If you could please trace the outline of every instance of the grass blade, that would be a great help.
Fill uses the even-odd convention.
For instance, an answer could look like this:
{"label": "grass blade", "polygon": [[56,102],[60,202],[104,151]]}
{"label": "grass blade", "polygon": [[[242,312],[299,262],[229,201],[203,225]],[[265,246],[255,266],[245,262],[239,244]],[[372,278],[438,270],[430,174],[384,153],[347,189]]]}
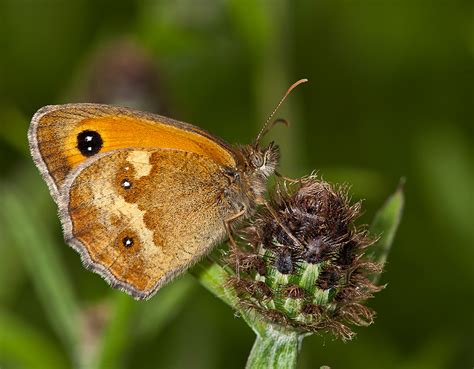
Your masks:
{"label": "grass blade", "polygon": [[[394,194],[389,197],[381,209],[377,213],[370,228],[371,234],[380,236],[379,239],[374,247],[373,260],[383,264],[385,264],[402,216],[404,205],[404,195],[403,190],[404,180],[402,179],[399,184],[397,189]],[[378,281],[380,275],[375,275],[373,278],[374,282]]]}
{"label": "grass blade", "polygon": [[44,310],[57,334],[63,341],[67,349],[75,356],[78,342],[78,326],[77,322],[78,314],[78,306],[70,282],[58,255],[55,243],[51,236],[42,225],[35,212],[28,204],[28,196],[22,192],[15,190],[10,186],[2,185],[2,193],[4,210],[1,216],[5,229],[13,243],[17,248],[43,306]]}

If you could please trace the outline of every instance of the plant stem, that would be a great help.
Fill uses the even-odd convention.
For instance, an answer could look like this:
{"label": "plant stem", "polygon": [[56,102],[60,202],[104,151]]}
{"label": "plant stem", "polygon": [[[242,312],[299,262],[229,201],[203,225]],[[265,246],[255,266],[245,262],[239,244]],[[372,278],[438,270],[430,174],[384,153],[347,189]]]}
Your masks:
{"label": "plant stem", "polygon": [[276,330],[272,325],[268,325],[266,331],[262,334],[257,333],[257,337],[255,341],[247,362],[246,369],[271,369],[275,368],[286,369],[291,369],[296,368],[297,359],[303,336],[296,332]]}
{"label": "plant stem", "polygon": [[290,369],[296,368],[297,359],[301,345],[302,340],[305,336],[296,332],[277,328],[273,325],[261,319],[259,315],[254,312],[239,309],[238,300],[232,288],[226,286],[229,275],[224,268],[207,258],[202,261],[190,271],[194,276],[199,279],[200,283],[206,288],[236,310],[247,324],[253,329],[257,336],[251,352],[247,362],[246,369],[271,369],[275,368]]}

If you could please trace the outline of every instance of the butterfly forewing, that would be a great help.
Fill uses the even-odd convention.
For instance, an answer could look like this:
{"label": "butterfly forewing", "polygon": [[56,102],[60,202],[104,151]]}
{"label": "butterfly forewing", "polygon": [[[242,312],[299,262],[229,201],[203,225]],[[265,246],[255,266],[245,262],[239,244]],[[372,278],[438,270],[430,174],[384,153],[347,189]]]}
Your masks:
{"label": "butterfly forewing", "polygon": [[58,197],[66,178],[71,171],[87,160],[102,153],[125,148],[165,148],[197,153],[206,157],[216,163],[226,166],[235,166],[234,152],[226,143],[193,125],[173,120],[169,118],[125,108],[98,104],[67,104],[65,105],[47,106],[39,110],[33,117],[28,136],[33,157],[43,176],[47,182],[54,199],[58,202]]}

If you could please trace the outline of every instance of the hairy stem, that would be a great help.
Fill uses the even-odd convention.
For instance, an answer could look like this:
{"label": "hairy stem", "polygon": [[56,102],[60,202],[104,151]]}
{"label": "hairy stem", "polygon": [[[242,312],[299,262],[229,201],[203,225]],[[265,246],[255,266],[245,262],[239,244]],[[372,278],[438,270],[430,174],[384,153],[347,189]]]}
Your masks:
{"label": "hairy stem", "polygon": [[275,329],[272,325],[268,325],[266,331],[262,334],[257,334],[257,336],[247,362],[246,369],[271,369],[275,368],[288,369],[296,368],[297,359],[303,336],[295,332],[282,331]]}

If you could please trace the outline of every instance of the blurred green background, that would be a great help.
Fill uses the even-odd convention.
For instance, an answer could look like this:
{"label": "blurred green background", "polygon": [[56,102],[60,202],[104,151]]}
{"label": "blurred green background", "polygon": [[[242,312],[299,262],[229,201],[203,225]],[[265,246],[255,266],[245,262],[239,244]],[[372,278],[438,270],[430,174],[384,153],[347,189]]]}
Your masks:
{"label": "blurred green background", "polygon": [[268,135],[282,145],[282,173],[298,177],[316,169],[326,180],[351,183],[354,199],[365,198],[363,221],[368,222],[387,196],[393,192],[401,175],[406,177],[406,210],[383,279],[389,287],[369,303],[379,313],[374,326],[359,329],[355,340],[345,344],[326,336],[311,336],[304,341],[298,368],[316,368],[324,364],[336,368],[471,368],[474,363],[474,272],[473,201],[474,3],[470,1],[352,1],[144,0],[138,1],[75,0],[0,0],[0,163],[1,167],[0,288],[0,368],[243,368],[254,339],[252,331],[227,307],[187,275],[164,288],[151,301],[139,302],[109,288],[105,282],[82,267],[79,256],[64,244],[54,204],[30,157],[25,134],[32,114],[43,105],[71,102],[103,102],[136,107],[197,124],[232,143],[249,143],[289,84],[305,76],[311,81],[294,91],[277,115],[289,119],[290,128],[277,127]]}

